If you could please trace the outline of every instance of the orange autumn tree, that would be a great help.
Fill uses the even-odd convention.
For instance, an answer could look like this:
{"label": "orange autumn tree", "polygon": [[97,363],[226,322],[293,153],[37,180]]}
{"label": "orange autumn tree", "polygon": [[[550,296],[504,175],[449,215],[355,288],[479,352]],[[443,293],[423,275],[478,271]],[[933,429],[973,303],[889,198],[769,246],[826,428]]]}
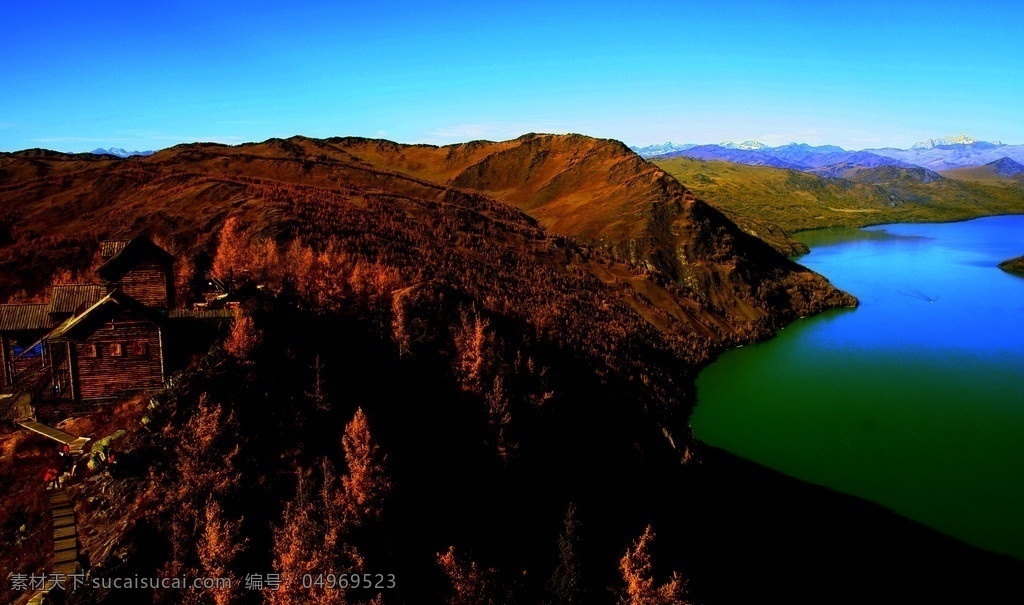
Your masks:
{"label": "orange autumn tree", "polygon": [[262,341],[262,332],[257,328],[251,316],[238,308],[235,312],[230,331],[224,345],[225,350],[231,355],[240,359],[246,358]]}
{"label": "orange autumn tree", "polygon": [[323,490],[316,490],[311,473],[299,473],[295,498],[286,504],[281,525],[274,530],[273,563],[275,571],[281,575],[282,582],[279,589],[266,592],[269,605],[290,605],[294,603],[307,603],[319,605],[341,605],[346,602],[344,592],[335,588],[330,588],[323,582],[317,583],[309,580],[336,576],[344,571],[338,566],[333,552],[335,544],[324,545],[324,537],[328,535],[325,520],[335,517],[330,510],[334,500],[323,499]]}
{"label": "orange autumn tree", "polygon": [[643,533],[632,545],[621,558],[619,567],[625,587],[620,603],[622,605],[685,605],[689,603],[685,597],[685,580],[675,571],[668,581],[658,586],[654,578],[651,551],[655,537],[652,527],[648,525]]}
{"label": "orange autumn tree", "polygon": [[450,546],[446,552],[437,554],[437,563],[451,588],[450,597],[445,601],[450,605],[494,605],[496,601],[494,593],[493,576],[493,570],[480,567],[476,562],[464,560],[457,555],[454,546]]}
{"label": "orange autumn tree", "polygon": [[250,267],[253,261],[248,237],[243,233],[237,217],[230,217],[224,223],[218,237],[218,246],[214,258],[211,270],[212,275],[223,280],[228,280],[234,277],[236,273],[246,270]]}
{"label": "orange autumn tree", "polygon": [[463,389],[469,392],[479,394],[484,392],[485,375],[489,371],[492,360],[494,344],[489,322],[478,314],[462,311],[460,321],[456,327],[453,335],[456,353],[456,369],[460,378]]}
{"label": "orange autumn tree", "polygon": [[255,239],[243,230],[238,217],[230,217],[224,223],[218,237],[218,245],[211,268],[211,274],[216,278],[230,282],[247,279],[264,281],[271,277],[273,272],[279,271],[280,257],[276,244],[272,239]]}
{"label": "orange autumn tree", "polygon": [[347,518],[352,526],[358,527],[375,520],[380,516],[384,499],[391,490],[391,484],[385,472],[386,456],[381,453],[371,434],[367,418],[362,409],[358,407],[351,421],[347,424],[342,441],[347,472],[341,479]]}
{"label": "orange autumn tree", "polygon": [[[210,578],[230,578],[233,585],[239,583],[239,579],[233,570],[239,556],[248,540],[240,537],[241,520],[231,521],[225,518],[223,510],[215,499],[211,498],[207,502],[204,513],[205,525],[197,547],[198,558],[201,563],[204,576]],[[211,602],[215,605],[232,605],[239,602],[241,596],[238,590],[230,587],[216,587],[203,590],[203,602]]]}

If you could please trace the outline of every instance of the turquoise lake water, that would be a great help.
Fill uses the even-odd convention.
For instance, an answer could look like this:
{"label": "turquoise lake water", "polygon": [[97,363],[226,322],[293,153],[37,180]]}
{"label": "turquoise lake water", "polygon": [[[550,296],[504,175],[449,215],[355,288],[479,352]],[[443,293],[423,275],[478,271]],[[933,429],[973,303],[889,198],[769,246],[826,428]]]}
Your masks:
{"label": "turquoise lake water", "polygon": [[795,322],[771,340],[727,352],[701,373],[697,380],[698,404],[690,421],[699,439],[801,479],[864,497],[977,546],[1024,559],[1024,279],[998,270],[998,262],[1024,254],[1024,215],[944,224],[899,224],[859,229],[822,230],[797,234],[812,250],[798,261],[859,298],[861,307],[834,311]]}

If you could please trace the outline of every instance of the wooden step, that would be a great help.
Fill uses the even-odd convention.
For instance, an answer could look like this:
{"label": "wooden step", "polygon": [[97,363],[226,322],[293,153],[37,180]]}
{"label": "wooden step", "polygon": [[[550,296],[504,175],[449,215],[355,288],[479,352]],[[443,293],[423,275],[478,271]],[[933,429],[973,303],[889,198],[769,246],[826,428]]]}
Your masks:
{"label": "wooden step", "polygon": [[55,552],[64,550],[73,549],[77,549],[78,545],[76,537],[64,538],[54,541],[54,548]]}
{"label": "wooden step", "polygon": [[75,550],[56,551],[54,558],[54,564],[57,565],[70,562],[77,562],[77,551]]}
{"label": "wooden step", "polygon": [[65,516],[60,518],[54,519],[53,523],[54,529],[66,527],[75,527],[75,519],[73,515],[70,516]]}
{"label": "wooden step", "polygon": [[77,573],[78,569],[77,561],[73,562],[68,562],[59,564],[54,566],[54,573],[61,574],[65,576],[69,576],[73,574]]}
{"label": "wooden step", "polygon": [[54,540],[72,537],[76,536],[76,528],[72,525],[67,527],[54,528],[53,535]]}
{"label": "wooden step", "polygon": [[60,490],[49,491],[49,501],[52,506],[71,505],[71,500],[69,495],[65,492]]}
{"label": "wooden step", "polygon": [[74,509],[70,507],[53,509],[53,517],[55,520],[59,518],[71,517],[73,518],[75,514]]}

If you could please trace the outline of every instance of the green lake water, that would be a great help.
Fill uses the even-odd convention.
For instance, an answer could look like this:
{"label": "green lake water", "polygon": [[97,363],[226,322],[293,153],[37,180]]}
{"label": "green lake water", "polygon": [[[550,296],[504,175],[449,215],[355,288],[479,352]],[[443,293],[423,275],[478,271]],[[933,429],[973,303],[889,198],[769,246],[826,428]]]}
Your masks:
{"label": "green lake water", "polygon": [[698,437],[706,442],[804,480],[870,499],[906,516],[978,546],[1024,559],[1024,279],[996,268],[999,262],[1024,253],[1024,215],[945,224],[900,224],[868,228],[815,231],[798,235],[812,250],[798,261],[859,298],[862,305],[796,321],[769,341],[729,351],[702,372],[697,380],[698,404],[690,421]]}

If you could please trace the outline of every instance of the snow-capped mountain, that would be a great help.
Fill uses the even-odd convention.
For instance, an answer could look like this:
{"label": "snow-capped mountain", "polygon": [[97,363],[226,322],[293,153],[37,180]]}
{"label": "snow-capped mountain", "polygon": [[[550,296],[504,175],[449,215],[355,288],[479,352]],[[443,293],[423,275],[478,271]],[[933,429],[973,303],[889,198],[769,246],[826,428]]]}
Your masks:
{"label": "snow-capped mountain", "polygon": [[693,143],[677,144],[671,142],[667,142],[659,145],[650,145],[642,147],[634,146],[629,148],[642,157],[647,158],[677,151],[688,150],[698,145]]}
{"label": "snow-capped mountain", "polygon": [[961,133],[961,134],[922,141],[915,143],[911,149],[930,149],[937,146],[950,145],[968,145],[976,143],[976,139],[968,135]]}
{"label": "snow-capped mountain", "polygon": [[747,150],[749,151],[765,149],[769,147],[757,141],[748,140],[741,143],[735,143],[730,141],[719,143],[719,146],[727,149],[736,150]]}
{"label": "snow-capped mountain", "polygon": [[704,160],[717,160],[754,165],[763,165],[802,170],[814,170],[826,175],[845,173],[851,169],[861,167],[872,168],[889,165],[904,168],[919,166],[934,171],[983,165],[1005,157],[1024,164],[1024,145],[1005,145],[1000,142],[981,141],[964,134],[920,141],[908,149],[884,148],[849,151],[834,145],[815,146],[793,143],[776,147],[770,147],[756,141],[746,141],[742,143],[726,142],[717,145],[671,144],[631,148],[643,157],[688,157]]}
{"label": "snow-capped mountain", "polygon": [[128,151],[122,148],[110,148],[106,149],[102,148],[96,148],[91,153],[95,155],[111,155],[123,158],[134,156],[148,156],[156,152],[151,150],[143,151]]}
{"label": "snow-capped mountain", "polygon": [[1007,157],[1017,162],[1024,162],[1024,145],[1005,145],[1000,142],[979,141],[970,136],[961,134],[956,136],[919,142],[909,149],[882,148],[864,150],[866,151],[937,171],[960,168],[979,166]]}

